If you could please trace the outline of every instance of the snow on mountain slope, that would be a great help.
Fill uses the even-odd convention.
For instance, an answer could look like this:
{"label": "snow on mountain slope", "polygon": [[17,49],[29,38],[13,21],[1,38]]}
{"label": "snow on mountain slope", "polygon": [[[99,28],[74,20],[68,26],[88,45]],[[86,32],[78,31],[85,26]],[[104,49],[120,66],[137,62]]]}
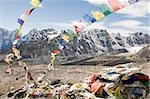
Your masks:
{"label": "snow on mountain slope", "polygon": [[[121,53],[129,51],[133,47],[146,45],[144,44],[150,44],[150,35],[147,33],[138,32],[129,34],[129,36],[125,36],[121,34],[123,33],[110,33],[106,31],[108,30],[96,29],[91,29],[82,32],[72,40],[70,42],[66,43],[63,50],[61,50],[61,53],[59,57],[59,61],[64,62],[81,59],[83,59],[99,55],[103,55],[115,53]],[[34,57],[46,55],[52,51],[59,48],[58,45],[58,39],[60,39],[60,33],[53,29],[45,29],[38,31],[37,29],[33,29],[25,36],[20,40],[20,48],[23,53],[24,56],[29,57]],[[15,36],[11,36],[15,34],[14,32],[10,32],[6,30],[0,30],[1,32],[0,31],[2,37],[0,40],[1,44],[0,48],[1,52],[3,52],[8,51],[5,49],[11,49],[11,46],[6,46],[8,44],[6,44],[9,40],[9,44],[11,45]],[[8,39],[11,38],[13,39]]]}
{"label": "snow on mountain slope", "polygon": [[72,41],[67,44],[66,45],[62,51],[61,53],[63,57],[68,57],[68,62],[69,58],[73,59],[81,58],[79,59],[86,58],[97,55],[109,54],[116,53],[120,53],[130,51],[130,50],[132,47],[143,46],[145,44],[150,44],[150,35],[149,35],[146,33],[138,32],[129,34],[129,36],[125,36],[120,33],[116,34],[118,33],[112,34],[110,33],[105,30],[96,29],[92,29],[85,31],[81,32],[79,36],[77,37]]}
{"label": "snow on mountain slope", "polygon": [[15,36],[15,31],[11,31],[13,32],[7,30],[7,29],[0,28],[0,53],[4,52],[10,49],[12,45],[13,40],[14,42]]}
{"label": "snow on mountain slope", "polygon": [[27,42],[32,41],[30,42],[34,41],[32,42],[36,41],[49,40],[51,40],[58,36],[59,36],[59,32],[58,32],[52,28],[50,30],[49,28],[47,29],[40,30],[38,31],[37,29],[33,29],[26,35],[22,38],[22,41],[29,41]]}

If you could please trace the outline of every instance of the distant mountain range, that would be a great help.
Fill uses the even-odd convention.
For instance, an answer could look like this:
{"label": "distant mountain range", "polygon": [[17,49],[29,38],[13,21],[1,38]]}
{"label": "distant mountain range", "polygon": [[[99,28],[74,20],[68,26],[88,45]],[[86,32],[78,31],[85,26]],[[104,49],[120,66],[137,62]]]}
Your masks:
{"label": "distant mountain range", "polygon": [[8,31],[7,29],[1,28],[0,29],[0,53],[6,52],[6,51],[10,50],[10,49],[12,45],[12,43],[15,39],[15,31]]}
{"label": "distant mountain range", "polygon": [[[127,35],[129,36],[124,36],[120,34],[122,33],[111,34],[113,33],[108,33],[107,30],[93,29],[89,29],[91,30],[86,30],[82,32],[72,40],[68,43],[65,46],[63,50],[61,50],[61,54],[59,57],[59,61],[64,62],[80,59],[89,58],[97,55],[101,55],[117,53],[125,52],[129,51],[126,49],[134,46],[137,46],[145,44],[150,44],[150,37],[149,33],[138,32]],[[57,30],[50,28],[52,29],[45,29],[38,31],[37,29],[33,29],[19,41],[19,49],[20,49],[23,56],[26,57],[35,58],[40,57],[45,55],[45,56],[49,55],[50,51],[55,50],[53,49],[58,49],[58,45],[57,41],[60,37],[59,36],[60,32],[56,31]],[[12,46],[12,42],[14,41],[15,37],[15,31],[9,31],[5,29],[1,28],[0,29],[0,53],[2,53],[6,52],[10,50]]]}

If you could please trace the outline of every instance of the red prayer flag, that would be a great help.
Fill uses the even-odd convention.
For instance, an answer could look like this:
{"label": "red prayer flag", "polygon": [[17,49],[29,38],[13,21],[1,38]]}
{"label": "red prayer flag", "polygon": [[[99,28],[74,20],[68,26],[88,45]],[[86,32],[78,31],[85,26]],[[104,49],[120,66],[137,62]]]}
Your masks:
{"label": "red prayer flag", "polygon": [[25,15],[29,16],[30,14],[30,10],[29,9],[25,11]]}
{"label": "red prayer flag", "polygon": [[17,34],[16,39],[19,39],[21,37],[18,35]]}
{"label": "red prayer flag", "polygon": [[83,30],[85,28],[83,27],[74,26],[75,28],[75,32],[76,30],[77,34]]}
{"label": "red prayer flag", "polygon": [[113,10],[114,11],[116,11],[124,7],[118,0],[108,0],[109,3]]}
{"label": "red prayer flag", "polygon": [[31,8],[33,9],[29,9],[25,11],[25,15],[29,16],[35,8]]}
{"label": "red prayer flag", "polygon": [[27,72],[27,79],[29,80],[33,80],[33,77],[32,77],[30,72]]}
{"label": "red prayer flag", "polygon": [[55,55],[56,54],[59,54],[61,52],[58,50],[54,50]]}

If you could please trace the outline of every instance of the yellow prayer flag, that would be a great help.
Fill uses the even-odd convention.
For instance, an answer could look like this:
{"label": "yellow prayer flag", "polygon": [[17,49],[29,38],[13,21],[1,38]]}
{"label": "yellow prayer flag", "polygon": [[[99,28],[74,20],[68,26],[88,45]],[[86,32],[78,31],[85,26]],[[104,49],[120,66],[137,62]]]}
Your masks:
{"label": "yellow prayer flag", "polygon": [[92,14],[94,18],[98,21],[104,18],[105,15],[99,11],[91,11]]}
{"label": "yellow prayer flag", "polygon": [[31,3],[31,4],[34,8],[38,6],[40,3],[40,1],[38,0],[32,0]]}
{"label": "yellow prayer flag", "polygon": [[18,28],[17,30],[16,28],[16,37],[17,35],[20,36],[21,28],[22,30],[22,26],[21,24]]}
{"label": "yellow prayer flag", "polygon": [[12,48],[14,55],[18,58],[16,59],[20,59],[21,58],[20,51],[15,47]]}
{"label": "yellow prayer flag", "polygon": [[18,28],[19,32],[22,28],[22,27],[21,24]]}
{"label": "yellow prayer flag", "polygon": [[69,42],[70,37],[68,36],[70,35],[61,34],[62,39],[64,39],[64,41]]}

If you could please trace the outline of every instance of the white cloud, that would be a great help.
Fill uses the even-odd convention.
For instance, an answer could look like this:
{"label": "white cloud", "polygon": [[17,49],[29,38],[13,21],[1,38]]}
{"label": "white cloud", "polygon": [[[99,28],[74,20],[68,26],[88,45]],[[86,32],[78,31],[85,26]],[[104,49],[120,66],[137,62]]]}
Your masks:
{"label": "white cloud", "polygon": [[84,0],[82,1],[86,1],[90,3],[90,4],[99,5],[105,3],[107,4],[109,2],[106,0]]}
{"label": "white cloud", "polygon": [[[109,33],[116,33],[121,32],[123,34],[127,35],[127,33],[132,33],[141,31],[146,32],[150,32],[150,29],[148,29],[149,24],[145,23],[150,20],[150,17],[146,16],[150,14],[150,6],[148,9],[148,5],[150,5],[150,0],[143,0],[141,1],[126,7],[117,11],[118,12],[115,12],[119,14],[115,14],[115,13],[105,17],[101,22],[97,22],[91,25],[88,29],[98,28],[101,29],[107,29]],[[99,0],[84,0],[87,1],[90,3],[95,4],[99,4],[95,2],[99,2],[100,4]],[[113,19],[114,17],[115,18],[114,20],[116,21],[113,21]],[[104,0],[100,1],[103,2]],[[124,15],[125,17],[122,16]],[[147,24],[148,26],[146,26]],[[105,0],[106,1],[108,0]],[[119,15],[120,14],[122,15]]]}
{"label": "white cloud", "polygon": [[[114,23],[111,24],[111,26],[114,26],[116,27],[119,26],[117,27],[121,26],[121,25],[126,28],[135,29],[135,28],[140,26],[142,23],[142,22],[135,20],[125,20],[121,21],[118,21]],[[123,24],[124,25],[122,25],[122,24]]]}
{"label": "white cloud", "polygon": [[53,22],[49,24],[51,25],[63,27],[65,28],[73,26],[70,24],[72,23],[59,23]]}
{"label": "white cloud", "polygon": [[113,32],[117,32],[115,33],[120,32],[122,32],[120,33],[127,35],[125,34],[132,32],[130,33],[134,32],[138,32],[143,31],[141,32],[147,31],[148,31],[148,30],[147,26],[142,26],[142,22],[135,20],[126,20],[122,21],[119,21],[115,23],[111,24],[114,28],[109,29],[109,31]]}
{"label": "white cloud", "polygon": [[116,12],[119,13],[129,15],[131,17],[142,17],[149,13],[150,13],[150,7],[147,6],[150,5],[150,1],[148,0],[144,0],[140,1],[136,3],[126,7]]}
{"label": "white cloud", "polygon": [[86,1],[91,4],[96,5],[106,4],[111,8],[110,4],[109,6],[108,0],[84,0],[82,1]]}
{"label": "white cloud", "polygon": [[[138,2],[131,5],[129,5],[128,0],[119,0],[121,4],[125,6],[125,7],[121,9],[125,9],[124,10],[122,13],[121,10],[118,10],[117,13],[119,13],[131,15],[131,17],[134,17],[134,15],[139,16],[143,16],[148,13],[150,13],[150,7],[147,5],[150,5],[150,0],[142,0]],[[108,0],[84,0],[82,1],[86,1],[90,3],[91,4],[96,5],[105,4],[103,3],[107,4],[111,9],[110,3],[109,5]],[[127,10],[131,8],[132,8],[132,10]],[[136,5],[135,7],[134,5],[135,5]],[[133,5],[134,7],[133,9]]]}
{"label": "white cloud", "polygon": [[38,5],[39,8],[43,8],[44,6],[41,4]]}
{"label": "white cloud", "polygon": [[[91,4],[96,5],[105,4],[103,3],[108,4],[108,6],[110,6],[108,2],[108,0],[84,0],[82,1],[86,1]],[[117,0],[120,1],[121,4],[125,6],[129,5],[128,0]]]}

